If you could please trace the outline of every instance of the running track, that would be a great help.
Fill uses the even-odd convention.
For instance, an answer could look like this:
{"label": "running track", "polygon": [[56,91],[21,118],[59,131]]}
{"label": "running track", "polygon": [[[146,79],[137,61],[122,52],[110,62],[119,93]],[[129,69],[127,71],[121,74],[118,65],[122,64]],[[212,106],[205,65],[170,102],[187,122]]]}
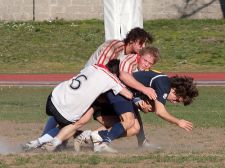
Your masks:
{"label": "running track", "polygon": [[[72,74],[0,74],[0,85],[3,86],[11,86],[15,85],[28,86],[53,86],[57,84],[62,81],[66,80],[72,77],[74,75]],[[193,77],[197,85],[208,85],[206,86],[213,85],[225,85],[225,72],[219,72],[217,73],[165,73],[169,76],[178,75],[184,75],[188,76]]]}

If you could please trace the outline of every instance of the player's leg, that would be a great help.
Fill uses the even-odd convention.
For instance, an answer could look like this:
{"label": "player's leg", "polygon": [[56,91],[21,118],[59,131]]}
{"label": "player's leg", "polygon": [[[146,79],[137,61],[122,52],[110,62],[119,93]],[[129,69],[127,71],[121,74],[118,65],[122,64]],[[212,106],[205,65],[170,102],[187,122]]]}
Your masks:
{"label": "player's leg", "polygon": [[157,144],[155,144],[149,143],[148,139],[146,137],[144,132],[144,128],[142,120],[140,114],[138,110],[136,110],[135,113],[135,115],[140,125],[140,130],[136,135],[138,142],[138,146],[141,147],[154,149],[158,150],[161,149],[161,146]]}
{"label": "player's leg", "polygon": [[28,142],[27,143],[23,145],[23,149],[26,151],[32,150],[40,147],[44,144],[49,142],[53,140],[54,137],[58,134],[60,129],[57,127],[53,127],[52,129],[48,128],[48,133],[46,129],[45,131],[45,135],[44,133],[41,137],[38,137],[38,138]]}
{"label": "player's leg", "polygon": [[[98,133],[102,138],[104,143],[105,142],[109,142],[113,141],[113,140],[123,136],[129,128],[131,128],[134,124],[134,118],[133,107],[132,102],[131,104],[128,100],[126,104],[126,102],[119,102],[115,104],[114,105],[121,108],[114,108],[117,110],[115,110],[118,116],[120,116],[121,120],[121,121],[114,124],[110,130],[103,130],[98,132]],[[121,106],[122,105],[124,106]]]}
{"label": "player's leg", "polygon": [[[67,125],[71,124],[73,123],[69,121],[64,118],[58,111],[54,105],[51,100],[51,94],[48,98],[46,106],[46,114],[50,116],[53,116],[55,120],[59,126],[61,128],[62,128]],[[54,141],[54,146],[56,146],[56,147],[62,144],[62,141],[57,139],[53,138],[50,142],[44,144],[43,147],[43,148],[48,150],[48,148],[47,148],[49,143],[53,143]],[[60,130],[56,128],[51,130],[54,135],[52,133],[53,137],[55,137],[58,133],[59,131]],[[49,138],[51,137],[47,137],[45,133],[45,138]],[[48,133],[49,135],[49,132]]]}
{"label": "player's leg", "polygon": [[136,135],[137,137],[138,142],[138,146],[142,146],[143,143],[146,139],[144,131],[143,124],[140,114],[138,110],[136,110],[135,113],[137,119],[140,125],[140,130],[138,134]]}
{"label": "player's leg", "polygon": [[121,95],[117,95],[115,96],[111,91],[106,93],[106,96],[113,109],[114,114],[120,118],[120,122],[114,123],[112,127],[108,132],[106,131],[99,132],[103,137],[107,136],[108,141],[110,141],[109,139],[113,140],[119,137],[123,136],[123,135],[126,131],[127,130],[133,126],[134,122],[134,111],[135,107],[132,101],[128,100],[122,96]]}
{"label": "player's leg", "polygon": [[[99,122],[102,126],[97,129],[97,131],[104,130],[108,129],[108,128],[112,127],[113,124],[120,121],[120,120],[115,114],[111,105],[107,103],[100,103],[97,101],[95,101],[92,106],[94,110],[93,119]],[[83,131],[79,131],[79,133],[74,136],[74,148],[76,152],[80,152],[82,148],[82,146],[92,145],[90,142],[91,130],[87,130]]]}
{"label": "player's leg", "polygon": [[[43,132],[41,137],[38,138],[34,140],[30,141],[24,145],[23,144],[23,149],[27,151],[40,147],[45,143],[50,142],[53,138],[59,131],[59,129],[57,127],[58,124],[53,116],[49,116],[48,120],[46,124]],[[51,94],[50,94],[47,99],[46,106],[46,113],[47,113],[51,114],[51,110],[54,109],[53,105],[51,101]]]}
{"label": "player's leg", "polygon": [[49,116],[46,125],[45,123],[45,127],[42,134],[43,135],[50,131],[52,129],[56,127],[57,127],[58,123],[56,121],[53,116]]}
{"label": "player's leg", "polygon": [[75,123],[71,123],[65,122],[62,120],[64,118],[61,118],[62,121],[60,125],[64,126],[63,127],[60,131],[53,139],[51,142],[45,145],[46,150],[50,151],[54,151],[58,146],[62,144],[62,142],[68,139],[73,136],[77,129],[78,129],[83,126],[89,121],[92,116],[93,112],[94,112],[92,108],[89,108],[86,113],[77,121]]}
{"label": "player's leg", "polygon": [[130,101],[119,95],[115,96],[112,92],[108,92],[107,95],[107,99],[108,97],[109,101],[113,106],[114,112],[115,110],[116,115],[120,117],[121,121],[114,124],[113,125],[111,129],[99,131],[93,131],[91,135],[92,140],[94,144],[94,151],[103,152],[101,151],[111,152],[104,149],[108,149],[104,146],[102,149],[101,146],[102,144],[106,145],[105,144],[104,142],[108,143],[116,139],[125,135],[127,130],[131,128],[134,124],[135,123],[134,112],[134,104]]}
{"label": "player's leg", "polygon": [[85,114],[76,122],[72,124],[68,125],[61,129],[59,133],[56,137],[57,138],[61,140],[62,141],[66,140],[73,136],[75,134],[76,130],[83,126],[90,120],[92,116],[94,111],[93,108],[89,108]]}

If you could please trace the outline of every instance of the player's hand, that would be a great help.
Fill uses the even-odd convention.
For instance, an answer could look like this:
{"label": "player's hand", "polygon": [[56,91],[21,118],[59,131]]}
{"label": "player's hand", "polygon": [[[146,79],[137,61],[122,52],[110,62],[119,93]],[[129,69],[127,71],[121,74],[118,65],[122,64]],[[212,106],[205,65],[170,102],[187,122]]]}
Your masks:
{"label": "player's hand", "polygon": [[153,112],[153,108],[151,104],[147,101],[142,100],[138,102],[138,105],[142,112],[143,111],[144,113]]}
{"label": "player's hand", "polygon": [[155,90],[149,87],[146,87],[143,93],[147,96],[149,96],[147,97],[151,100],[156,100],[157,96]]}
{"label": "player's hand", "polygon": [[187,131],[192,131],[193,127],[193,124],[191,122],[181,119],[180,121],[179,119],[178,126],[186,130]]}

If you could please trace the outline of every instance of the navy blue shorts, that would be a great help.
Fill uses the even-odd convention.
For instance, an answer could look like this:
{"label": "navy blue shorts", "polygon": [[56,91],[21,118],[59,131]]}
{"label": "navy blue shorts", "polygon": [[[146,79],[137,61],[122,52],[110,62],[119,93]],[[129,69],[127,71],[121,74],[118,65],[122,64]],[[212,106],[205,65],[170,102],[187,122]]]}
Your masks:
{"label": "navy blue shorts", "polygon": [[95,121],[97,118],[97,117],[102,116],[117,116],[117,115],[113,109],[112,105],[111,105],[108,103],[100,103],[96,101],[92,104],[91,108],[92,107],[94,108],[94,112],[93,117]]}
{"label": "navy blue shorts", "polygon": [[136,108],[133,102],[118,94],[119,95],[114,95],[112,91],[110,91],[106,93],[106,96],[110,105],[111,105],[114,111],[117,115],[118,116],[119,116],[124,113],[129,112],[133,112],[137,109]]}

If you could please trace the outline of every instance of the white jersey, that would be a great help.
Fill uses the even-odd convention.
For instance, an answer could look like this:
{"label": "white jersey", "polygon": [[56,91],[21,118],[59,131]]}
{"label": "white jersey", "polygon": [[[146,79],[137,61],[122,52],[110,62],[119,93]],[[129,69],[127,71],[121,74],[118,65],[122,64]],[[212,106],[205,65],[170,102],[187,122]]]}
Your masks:
{"label": "white jersey", "polygon": [[125,53],[124,48],[124,43],[123,41],[115,40],[105,41],[102,45],[101,44],[98,48],[92,55],[87,62],[85,66],[86,67],[91,65],[98,64],[106,65],[110,60],[115,59],[119,59],[123,57],[124,57]]}
{"label": "white jersey", "polygon": [[80,119],[83,114],[84,114],[99,95],[103,93],[112,89],[115,95],[119,93],[122,89],[124,87],[121,83],[117,77],[116,77],[105,68],[96,65],[92,65],[85,68],[77,75],[71,79],[63,82],[58,85],[54,89],[52,93],[52,99],[51,97],[52,102],[58,111],[63,117],[69,121],[74,122]]}

